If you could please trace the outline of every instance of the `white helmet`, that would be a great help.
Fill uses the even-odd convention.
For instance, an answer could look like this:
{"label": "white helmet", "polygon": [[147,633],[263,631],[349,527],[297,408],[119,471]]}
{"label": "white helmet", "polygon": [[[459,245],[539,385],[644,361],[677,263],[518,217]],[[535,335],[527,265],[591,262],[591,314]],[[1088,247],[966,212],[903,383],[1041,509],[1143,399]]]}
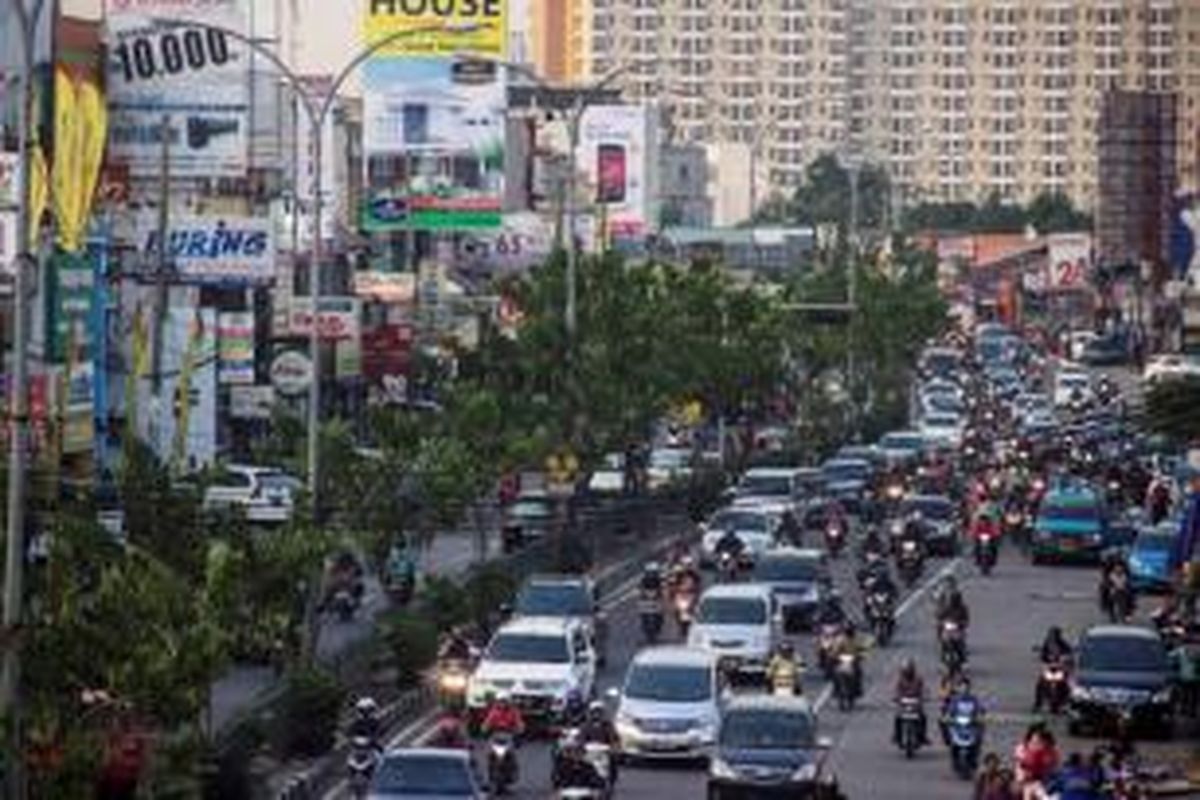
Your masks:
{"label": "white helmet", "polygon": [[372,715],[378,711],[378,703],[372,697],[364,696],[357,700],[355,707],[356,712],[363,716]]}

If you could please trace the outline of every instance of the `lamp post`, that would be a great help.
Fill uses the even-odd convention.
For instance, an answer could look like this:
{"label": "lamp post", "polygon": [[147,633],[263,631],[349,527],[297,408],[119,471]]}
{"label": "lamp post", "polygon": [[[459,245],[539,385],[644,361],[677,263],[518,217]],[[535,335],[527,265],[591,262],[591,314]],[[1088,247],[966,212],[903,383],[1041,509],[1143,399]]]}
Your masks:
{"label": "lamp post", "polygon": [[319,437],[321,384],[319,317],[320,282],[320,264],[322,257],[322,131],[336,100],[341,87],[354,71],[369,58],[398,40],[439,31],[461,33],[469,33],[486,26],[477,23],[461,24],[437,24],[402,30],[382,38],[363,49],[338,72],[322,97],[314,97],[306,92],[301,77],[274,52],[259,41],[233,29],[204,22],[157,16],[154,20],[156,25],[169,28],[191,27],[218,32],[241,43],[270,62],[292,87],[310,123],[313,170],[311,194],[311,240],[309,250],[310,295],[312,308],[309,343],[313,374],[309,387],[307,423],[307,448],[308,480],[313,521],[320,523],[320,480]]}
{"label": "lamp post", "polygon": [[7,491],[7,523],[5,555],[3,625],[0,635],[3,657],[0,673],[0,715],[8,724],[8,757],[7,796],[16,799],[24,797],[24,780],[20,760],[21,722],[19,710],[20,658],[14,635],[21,625],[23,614],[23,571],[25,555],[25,483],[28,418],[27,304],[28,278],[36,269],[36,261],[31,252],[33,243],[32,174],[32,129],[35,123],[33,85],[36,35],[45,4],[44,0],[35,0],[30,8],[23,0],[9,0],[19,28],[21,56],[19,77],[20,85],[17,120],[18,136],[19,191],[15,241],[17,256],[14,272],[13,307],[13,365],[10,385],[9,468]]}

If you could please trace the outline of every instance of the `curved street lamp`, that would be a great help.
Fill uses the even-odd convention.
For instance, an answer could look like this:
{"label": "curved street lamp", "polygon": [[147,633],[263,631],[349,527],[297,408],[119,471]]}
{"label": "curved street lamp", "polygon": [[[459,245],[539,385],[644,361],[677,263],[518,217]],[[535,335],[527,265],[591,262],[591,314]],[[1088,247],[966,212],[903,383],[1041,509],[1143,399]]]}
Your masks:
{"label": "curved street lamp", "polygon": [[322,177],[322,130],[342,85],[358,67],[375,54],[399,40],[435,32],[470,33],[489,26],[477,23],[428,25],[399,31],[375,41],[362,50],[339,71],[323,96],[315,97],[306,92],[301,77],[274,52],[255,39],[231,28],[204,22],[166,17],[156,17],[151,20],[156,26],[167,28],[195,28],[218,32],[245,45],[271,63],[281,74],[296,93],[311,126],[313,177],[311,184],[311,240],[309,254],[310,293],[312,305],[310,333],[310,356],[313,372],[309,387],[307,426],[307,446],[308,480],[313,521],[320,523],[319,473],[320,372],[318,315],[320,292]]}

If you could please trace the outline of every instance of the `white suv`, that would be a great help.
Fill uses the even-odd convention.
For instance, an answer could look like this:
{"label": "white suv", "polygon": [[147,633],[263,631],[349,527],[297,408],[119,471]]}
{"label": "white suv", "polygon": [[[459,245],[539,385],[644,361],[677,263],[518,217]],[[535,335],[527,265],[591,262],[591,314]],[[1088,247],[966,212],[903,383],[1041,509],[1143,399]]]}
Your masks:
{"label": "white suv", "polygon": [[205,511],[214,512],[237,508],[242,510],[248,522],[263,524],[280,524],[291,520],[294,508],[295,498],[303,484],[300,480],[275,467],[227,465],[205,490],[202,506]]}
{"label": "white suv", "polygon": [[709,588],[699,599],[695,620],[689,631],[688,645],[706,649],[715,654],[723,665],[744,672],[763,672],[777,642],[779,629],[774,598],[770,587],[760,584],[724,584]]}
{"label": "white suv", "polygon": [[467,699],[472,721],[479,722],[494,694],[507,693],[529,721],[547,723],[557,722],[572,690],[587,698],[593,696],[596,674],[596,657],[586,625],[578,620],[569,618],[531,617],[514,619],[500,628],[487,647],[468,684]]}
{"label": "white suv", "polygon": [[716,658],[712,653],[696,648],[669,645],[644,649],[637,654],[628,668],[615,715],[615,725],[623,756],[660,759],[688,759],[709,757],[714,744],[720,719],[719,702],[720,677]]}

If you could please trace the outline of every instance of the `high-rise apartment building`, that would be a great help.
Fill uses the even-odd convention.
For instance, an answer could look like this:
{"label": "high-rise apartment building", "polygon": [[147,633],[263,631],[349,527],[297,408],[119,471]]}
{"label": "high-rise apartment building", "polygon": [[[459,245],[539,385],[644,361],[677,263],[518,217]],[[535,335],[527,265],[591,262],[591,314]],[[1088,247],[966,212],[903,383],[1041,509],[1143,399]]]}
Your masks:
{"label": "high-rise apartment building", "polygon": [[687,140],[706,143],[734,141],[750,144],[757,167],[774,191],[787,191],[801,179],[805,165],[821,152],[858,153],[891,169],[899,200],[982,200],[993,194],[1024,202],[1045,190],[1062,191],[1090,209],[1096,198],[1098,126],[1102,95],[1113,90],[1178,93],[1179,185],[1197,188],[1197,142],[1200,135],[1200,0],[575,0],[589,3],[590,41],[588,70],[595,76],[628,65],[623,84],[632,97],[656,97],[674,109],[676,133]]}
{"label": "high-rise apartment building", "polygon": [[548,82],[564,84],[574,82],[585,76],[588,64],[588,50],[591,19],[588,0],[526,0],[529,4],[528,9],[531,15],[530,27],[533,50],[533,65],[540,76]]}

